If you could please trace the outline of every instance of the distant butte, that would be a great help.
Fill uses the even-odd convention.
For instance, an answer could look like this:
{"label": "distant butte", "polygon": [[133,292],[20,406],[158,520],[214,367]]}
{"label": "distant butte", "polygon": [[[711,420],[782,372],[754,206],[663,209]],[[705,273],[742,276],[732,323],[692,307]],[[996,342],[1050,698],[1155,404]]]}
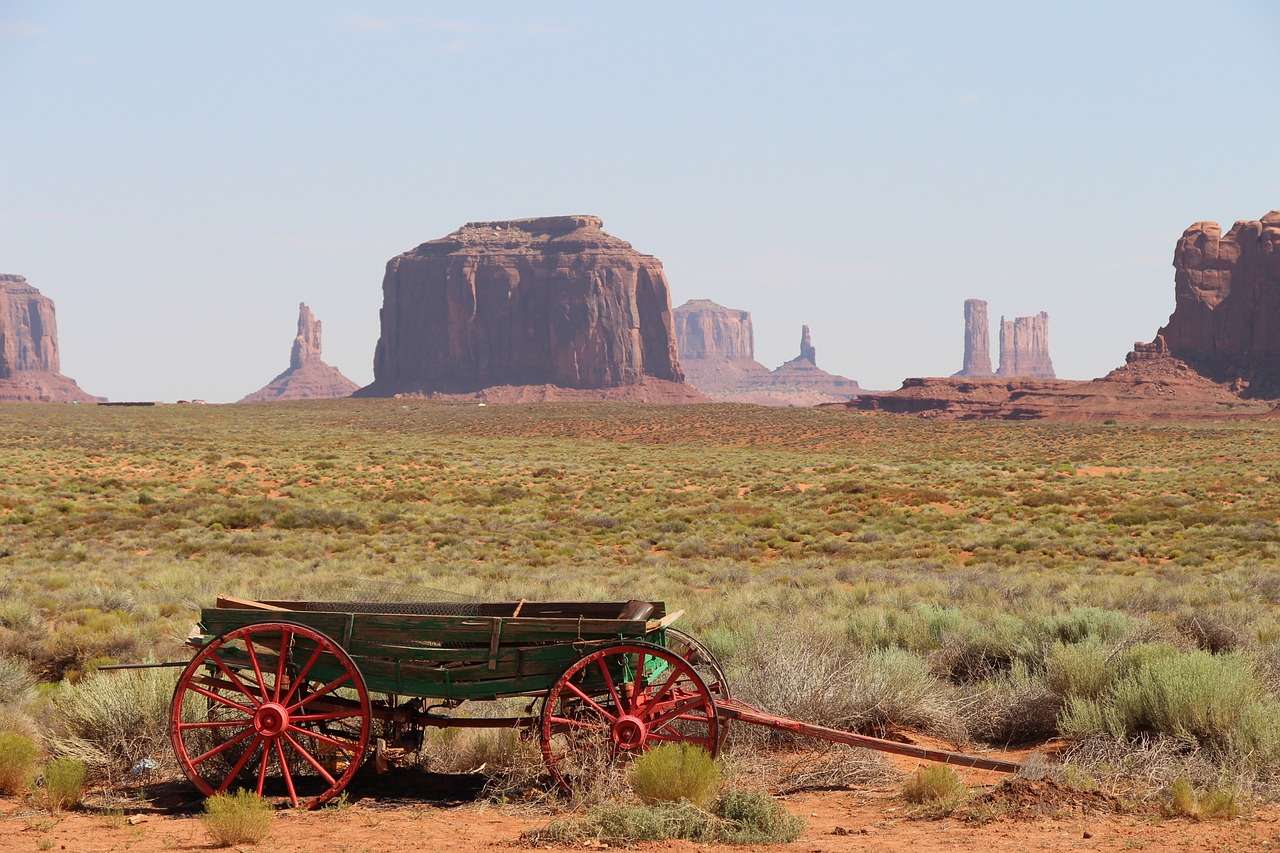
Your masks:
{"label": "distant butte", "polygon": [[103,399],[86,393],[71,379],[61,374],[55,310],[52,300],[44,296],[21,275],[0,274],[0,402],[99,402]]}
{"label": "distant butte", "polygon": [[472,223],[390,259],[384,276],[380,336],[374,358],[375,382],[357,392],[357,396],[459,396],[488,394],[496,400],[598,398],[680,402],[706,401],[703,395],[686,384],[676,351],[668,284],[660,260],[635,251],[629,243],[605,232],[599,217],[576,215]]}
{"label": "distant butte", "polygon": [[322,360],[321,324],[306,304],[302,302],[299,306],[298,331],[292,345],[289,368],[261,389],[243,398],[238,402],[245,403],[313,399],[327,399],[348,397],[359,387],[339,371]]}
{"label": "distant butte", "polygon": [[802,326],[799,355],[772,371],[754,359],[754,335],[750,313],[744,310],[728,308],[706,299],[693,299],[675,309],[676,334],[680,350],[680,361],[690,383],[716,401],[752,403],[775,406],[808,406],[826,402],[848,401],[862,390],[855,381],[823,371],[816,366],[816,353],[808,326]]}

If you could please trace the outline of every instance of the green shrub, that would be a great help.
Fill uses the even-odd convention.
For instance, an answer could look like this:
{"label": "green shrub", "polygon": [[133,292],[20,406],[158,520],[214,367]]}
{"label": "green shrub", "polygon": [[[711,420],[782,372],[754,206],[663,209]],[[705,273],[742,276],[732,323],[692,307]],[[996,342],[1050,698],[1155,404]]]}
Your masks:
{"label": "green shrub", "polygon": [[87,775],[87,768],[83,762],[70,758],[56,758],[49,762],[44,769],[44,792],[47,805],[51,811],[58,811],[65,808],[74,808],[80,804]]}
{"label": "green shrub", "polygon": [[225,847],[242,844],[255,844],[265,839],[269,833],[273,810],[270,804],[250,791],[240,790],[232,794],[216,794],[205,801],[205,814],[202,819],[205,826],[217,845]]}
{"label": "green shrub", "polygon": [[1094,638],[1075,643],[1057,642],[1050,647],[1045,657],[1045,679],[1050,689],[1065,699],[1073,697],[1096,698],[1104,693],[1113,680],[1114,670],[1109,664],[1111,651]]}
{"label": "green shrub", "polygon": [[918,770],[904,782],[902,791],[905,799],[910,803],[923,804],[954,800],[966,794],[968,789],[952,768],[945,765],[932,765]]}
{"label": "green shrub", "polygon": [[677,802],[685,800],[704,808],[711,802],[720,784],[720,770],[715,761],[706,750],[699,746],[686,743],[662,743],[636,758],[629,772],[629,781],[633,790],[646,804],[664,801]]}
{"label": "green shrub", "polygon": [[765,844],[788,843],[797,839],[805,828],[803,819],[788,812],[782,804],[760,791],[728,790],[717,802],[714,812],[728,824],[720,829],[719,840],[736,844]]}
{"label": "green shrub", "polygon": [[92,674],[76,685],[63,685],[53,694],[47,739],[51,752],[58,756],[78,759],[86,765],[91,776],[99,778],[114,778],[128,771],[142,758],[163,759],[171,754],[168,735],[169,708],[175,680],[174,673],[161,669]]}
{"label": "green shrub", "polygon": [[1264,764],[1280,759],[1280,702],[1267,692],[1248,659],[1237,654],[1215,655],[1202,651],[1171,654],[1146,651],[1128,673],[1117,680],[1105,694],[1096,699],[1078,698],[1069,699],[1058,722],[1061,733],[1069,738],[1082,739],[1107,735],[1125,739],[1143,735],[1166,735],[1188,743],[1247,758],[1254,763]]}
{"label": "green shrub", "polygon": [[804,819],[792,815],[779,803],[763,793],[752,791],[726,791],[709,812],[686,800],[641,805],[613,802],[594,806],[584,817],[558,820],[541,829],[526,833],[524,839],[535,843],[569,845],[598,844],[625,845],[646,842],[685,840],[704,843],[745,844],[779,844],[794,841],[803,831]]}
{"label": "green shrub", "polygon": [[9,732],[1,732],[0,737],[0,794],[19,794],[25,791],[30,784],[38,753],[37,746],[33,740],[25,736]]}

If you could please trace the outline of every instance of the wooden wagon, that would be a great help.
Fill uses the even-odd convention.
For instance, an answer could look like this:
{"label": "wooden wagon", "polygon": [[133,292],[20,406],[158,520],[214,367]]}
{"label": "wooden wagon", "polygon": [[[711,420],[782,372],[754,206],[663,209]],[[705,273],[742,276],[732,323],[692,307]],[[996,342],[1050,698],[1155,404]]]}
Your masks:
{"label": "wooden wagon", "polygon": [[[372,753],[380,770],[390,758],[420,748],[427,726],[513,727],[537,738],[551,780],[566,788],[596,765],[667,742],[693,743],[716,755],[729,720],[740,720],[841,742],[971,766],[1014,771],[1016,764],[901,744],[777,717],[732,699],[727,679],[712,655],[693,638],[671,626],[681,613],[667,613],[662,602],[367,603],[302,601],[246,601],[220,597],[216,607],[201,610],[200,634],[190,639],[197,652],[180,674],[171,705],[170,734],[178,764],[205,796],[242,785],[311,809],[340,794]],[[500,717],[450,715],[463,703],[525,696],[520,715]]]}

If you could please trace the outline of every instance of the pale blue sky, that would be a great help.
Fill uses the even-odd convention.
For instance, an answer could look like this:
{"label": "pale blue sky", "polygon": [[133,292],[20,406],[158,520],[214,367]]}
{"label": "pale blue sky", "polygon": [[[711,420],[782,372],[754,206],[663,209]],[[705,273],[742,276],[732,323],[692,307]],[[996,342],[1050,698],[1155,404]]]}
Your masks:
{"label": "pale blue sky", "polygon": [[895,387],[904,376],[948,374],[960,367],[963,298],[988,298],[993,316],[1050,312],[1052,353],[1061,376],[1088,378],[1119,364],[1134,339],[1149,339],[1173,307],[1171,252],[1181,230],[1195,220],[1256,218],[1280,203],[1280,6],[1270,2],[994,4],[569,3],[239,4],[0,2],[0,272],[21,272],[58,303],[64,370],[89,391],[119,399],[239,398],[285,368],[299,300],[308,301],[325,324],[325,357],[361,384],[370,379],[386,259],[469,220],[570,213],[600,214],[608,230],[664,260],[676,302],[703,296],[754,313],[758,359],[772,366],[797,353],[800,323],[811,324],[821,366],[874,387]]}

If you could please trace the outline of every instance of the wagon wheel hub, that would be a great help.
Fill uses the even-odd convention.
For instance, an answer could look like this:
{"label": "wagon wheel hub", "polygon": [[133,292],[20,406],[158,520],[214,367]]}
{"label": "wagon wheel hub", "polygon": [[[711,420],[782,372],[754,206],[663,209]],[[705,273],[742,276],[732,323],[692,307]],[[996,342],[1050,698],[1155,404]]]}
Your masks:
{"label": "wagon wheel hub", "polygon": [[623,715],[618,718],[611,728],[611,739],[620,750],[635,751],[643,749],[648,733],[648,727],[642,718],[632,715]]}
{"label": "wagon wheel hub", "polygon": [[285,731],[289,725],[289,712],[283,705],[272,702],[261,705],[257,710],[253,719],[253,727],[260,736],[267,738],[276,738]]}

